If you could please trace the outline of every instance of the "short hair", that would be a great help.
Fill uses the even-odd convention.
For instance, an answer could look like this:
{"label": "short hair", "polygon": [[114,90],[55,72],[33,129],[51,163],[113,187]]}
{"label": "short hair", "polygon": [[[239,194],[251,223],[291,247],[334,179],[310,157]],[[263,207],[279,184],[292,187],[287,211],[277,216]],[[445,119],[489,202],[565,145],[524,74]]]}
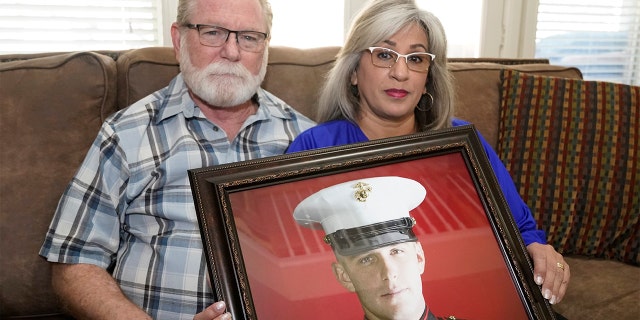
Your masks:
{"label": "short hair", "polygon": [[[191,13],[193,12],[198,0],[179,0],[177,11],[177,16],[176,21],[178,25],[184,25],[192,22],[189,21]],[[257,0],[261,6],[265,22],[266,32],[270,38],[271,32],[273,18],[273,15],[271,6],[268,0]]]}
{"label": "short hair", "polygon": [[355,17],[344,45],[338,53],[335,65],[329,73],[320,95],[318,113],[318,122],[324,122],[337,119],[346,119],[355,123],[356,117],[359,110],[359,99],[356,88],[350,82],[351,75],[357,68],[362,54],[369,47],[389,38],[403,28],[413,23],[421,27],[427,35],[429,52],[435,54],[436,58],[432,63],[429,69],[426,88],[429,95],[422,96],[415,111],[418,131],[422,131],[450,127],[453,113],[453,104],[454,96],[451,76],[447,68],[447,42],[445,32],[439,19],[431,13],[419,9],[413,0],[374,0]]}

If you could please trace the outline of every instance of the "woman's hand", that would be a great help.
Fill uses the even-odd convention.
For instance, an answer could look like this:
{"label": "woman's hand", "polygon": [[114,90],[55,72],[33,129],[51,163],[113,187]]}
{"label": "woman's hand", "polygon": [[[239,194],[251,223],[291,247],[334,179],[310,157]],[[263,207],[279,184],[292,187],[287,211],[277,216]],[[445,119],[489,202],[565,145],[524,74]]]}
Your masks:
{"label": "woman's hand", "polygon": [[567,289],[570,278],[570,268],[561,254],[556,251],[552,246],[538,243],[533,243],[527,246],[527,250],[533,260],[534,268],[534,280],[538,285],[542,285],[542,293],[545,299],[549,300],[549,304],[556,304],[562,301]]}

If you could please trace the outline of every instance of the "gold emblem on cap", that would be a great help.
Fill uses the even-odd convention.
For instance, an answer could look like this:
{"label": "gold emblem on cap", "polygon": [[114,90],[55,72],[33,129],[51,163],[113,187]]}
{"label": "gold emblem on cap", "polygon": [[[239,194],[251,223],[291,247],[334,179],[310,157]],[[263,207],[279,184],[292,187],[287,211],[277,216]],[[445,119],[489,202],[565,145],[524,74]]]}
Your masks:
{"label": "gold emblem on cap", "polygon": [[355,198],[359,201],[361,202],[365,202],[369,195],[372,189],[370,185],[366,183],[362,182],[359,182],[354,185],[354,187],[356,190],[354,193]]}

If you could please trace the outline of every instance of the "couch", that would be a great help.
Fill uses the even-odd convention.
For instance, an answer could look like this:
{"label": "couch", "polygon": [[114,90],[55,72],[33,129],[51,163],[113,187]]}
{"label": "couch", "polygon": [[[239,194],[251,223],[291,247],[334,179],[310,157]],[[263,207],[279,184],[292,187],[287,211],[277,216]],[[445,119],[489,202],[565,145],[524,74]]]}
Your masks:
{"label": "couch", "polygon": [[[179,70],[171,48],[157,47],[134,50],[0,55],[0,150],[0,318],[64,319],[51,289],[49,264],[37,255],[60,196],[80,163],[104,119],[111,114],[165,85]],[[621,234],[601,233],[595,223],[581,223],[578,229],[574,223],[583,215],[578,206],[569,206],[569,218],[549,216],[549,211],[532,206],[541,227],[549,232],[549,241],[565,254],[572,271],[571,285],[564,301],[553,308],[569,319],[640,319],[640,271],[638,253],[638,175],[638,140],[627,141],[632,154],[625,162],[633,180],[612,187],[615,192],[636,195],[621,201],[631,201],[631,212],[619,215],[611,221],[614,231],[622,230]],[[516,164],[539,163],[541,155],[529,152],[509,153],[517,148],[519,134],[505,122],[506,117],[515,117],[525,122],[535,118],[535,114],[523,115],[505,115],[504,110],[509,107],[519,112],[526,109],[507,105],[505,101],[522,101],[541,94],[536,86],[547,81],[569,81],[572,85],[584,83],[578,68],[550,65],[546,59],[451,59],[450,64],[457,93],[456,116],[474,123],[481,134],[495,147],[518,179],[516,183],[525,194],[527,178],[517,174],[532,170]],[[339,48],[329,47],[306,49],[271,47],[268,70],[263,86],[313,119],[318,89]],[[576,241],[564,241],[586,233],[597,241],[615,239],[614,244],[624,245],[625,250],[575,250]],[[631,87],[632,100],[623,112],[630,119],[631,137],[636,140],[639,135],[637,87]],[[560,177],[533,188],[533,194],[540,190],[556,195]],[[519,89],[512,92],[513,83],[532,84],[532,90]],[[565,207],[559,197],[556,203],[545,204],[551,208]],[[553,175],[555,166],[549,166],[543,175]],[[536,104],[528,104],[527,110],[534,113]],[[505,77],[519,80],[508,85]],[[511,148],[501,140],[516,143]],[[554,153],[544,155],[547,159],[559,153]],[[534,202],[541,202],[536,198],[528,198]],[[590,168],[594,164],[581,164]],[[573,157],[580,156],[573,150]]]}

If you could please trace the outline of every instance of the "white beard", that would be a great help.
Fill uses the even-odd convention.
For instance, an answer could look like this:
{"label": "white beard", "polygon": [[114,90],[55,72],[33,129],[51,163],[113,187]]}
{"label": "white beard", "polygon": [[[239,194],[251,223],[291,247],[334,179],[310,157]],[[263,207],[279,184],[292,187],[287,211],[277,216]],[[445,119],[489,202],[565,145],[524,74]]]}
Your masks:
{"label": "white beard", "polygon": [[182,51],[180,55],[180,68],[185,82],[189,89],[198,97],[210,105],[218,107],[231,107],[239,105],[250,100],[257,91],[265,76],[268,59],[268,54],[265,52],[260,70],[258,74],[254,75],[240,63],[226,61],[222,60],[211,64],[201,69],[194,66],[191,62],[189,54],[186,45],[182,45]]}

